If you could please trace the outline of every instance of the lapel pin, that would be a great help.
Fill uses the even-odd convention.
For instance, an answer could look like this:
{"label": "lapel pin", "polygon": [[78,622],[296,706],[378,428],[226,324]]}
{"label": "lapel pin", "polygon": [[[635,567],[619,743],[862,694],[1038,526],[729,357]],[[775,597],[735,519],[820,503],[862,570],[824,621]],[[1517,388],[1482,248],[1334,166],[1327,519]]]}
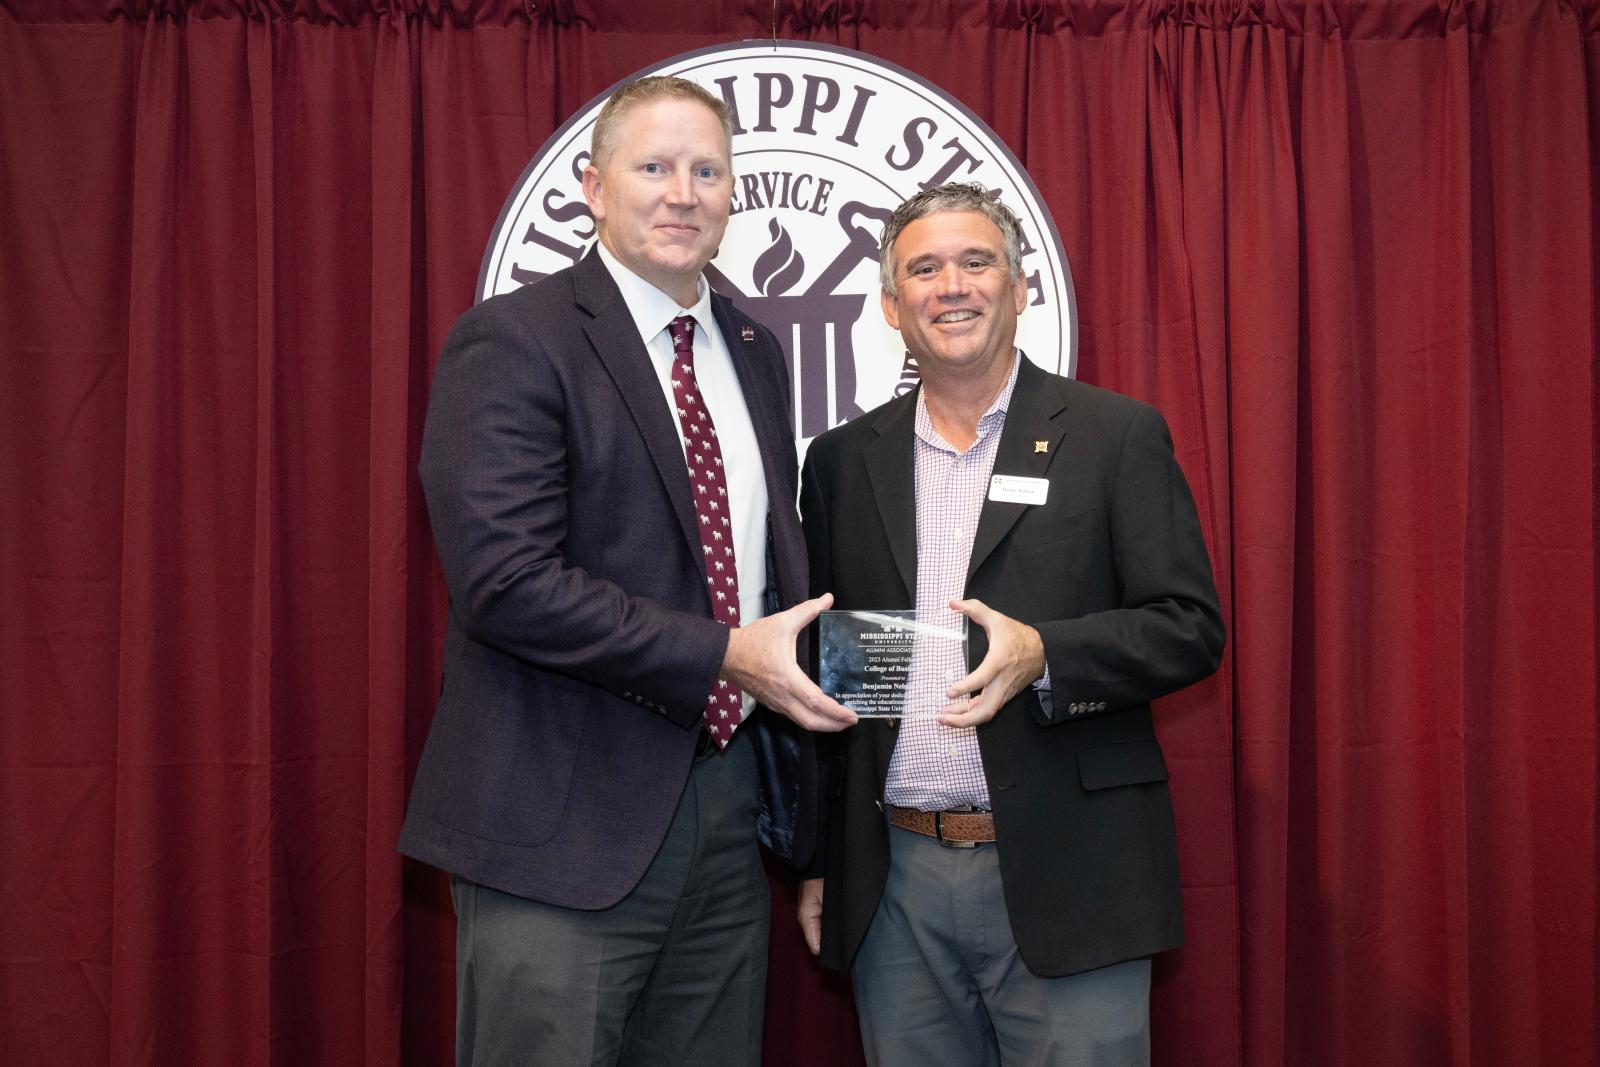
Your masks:
{"label": "lapel pin", "polygon": [[1046,440],[1036,440],[1034,443],[1034,450],[1035,454],[1046,453],[1048,449],[1048,444]]}
{"label": "lapel pin", "polygon": [[741,329],[741,337],[743,341],[750,342],[754,340],[755,335],[753,326],[749,325],[744,325]]}

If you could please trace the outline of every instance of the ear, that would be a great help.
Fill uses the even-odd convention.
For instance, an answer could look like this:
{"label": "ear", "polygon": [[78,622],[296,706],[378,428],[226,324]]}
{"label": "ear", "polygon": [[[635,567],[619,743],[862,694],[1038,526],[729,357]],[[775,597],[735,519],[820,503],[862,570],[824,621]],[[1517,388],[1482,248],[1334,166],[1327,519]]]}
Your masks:
{"label": "ear", "polygon": [[886,291],[880,288],[880,304],[885,320],[892,329],[900,330],[897,299]]}
{"label": "ear", "polygon": [[590,212],[597,224],[604,221],[605,212],[603,201],[603,178],[601,172],[592,163],[584,168],[582,182],[583,194]]}
{"label": "ear", "polygon": [[1026,305],[1028,290],[1027,280],[1024,274],[1019,270],[1016,276],[1012,281],[1012,292],[1014,311],[1019,316]]}

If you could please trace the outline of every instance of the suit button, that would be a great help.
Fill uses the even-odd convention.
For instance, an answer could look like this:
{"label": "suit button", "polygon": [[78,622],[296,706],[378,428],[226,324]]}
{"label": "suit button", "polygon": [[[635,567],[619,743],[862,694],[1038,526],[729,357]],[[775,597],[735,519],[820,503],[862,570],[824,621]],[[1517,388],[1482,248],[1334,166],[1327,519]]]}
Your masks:
{"label": "suit button", "polygon": [[1096,703],[1095,710],[1098,711],[1104,711],[1107,706],[1105,702],[1101,701]]}

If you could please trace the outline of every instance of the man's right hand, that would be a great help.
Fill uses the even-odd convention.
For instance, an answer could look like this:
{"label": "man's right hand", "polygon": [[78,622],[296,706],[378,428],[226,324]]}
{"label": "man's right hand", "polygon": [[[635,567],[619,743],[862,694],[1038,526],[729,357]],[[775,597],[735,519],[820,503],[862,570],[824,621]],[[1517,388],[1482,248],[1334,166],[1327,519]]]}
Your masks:
{"label": "man's right hand", "polygon": [[825,695],[798,666],[795,655],[797,637],[833,600],[829,593],[748,625],[732,629],[719,677],[734,683],[762,703],[810,731],[835,732],[857,723],[857,714]]}
{"label": "man's right hand", "polygon": [[801,884],[797,912],[798,920],[808,947],[813,956],[820,954],[821,940],[821,921],[824,892],[824,880],[820,878],[804,880]]}

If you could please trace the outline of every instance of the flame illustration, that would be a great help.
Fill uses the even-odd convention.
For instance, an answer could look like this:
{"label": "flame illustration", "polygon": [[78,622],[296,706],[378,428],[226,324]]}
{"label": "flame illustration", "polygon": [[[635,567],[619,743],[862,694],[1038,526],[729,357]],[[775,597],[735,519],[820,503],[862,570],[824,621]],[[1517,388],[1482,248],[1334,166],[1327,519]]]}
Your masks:
{"label": "flame illustration", "polygon": [[794,248],[791,238],[783,227],[774,219],[770,219],[768,228],[772,243],[754,262],[754,284],[763,296],[780,296],[787,292],[800,278],[804,270],[804,260]]}

